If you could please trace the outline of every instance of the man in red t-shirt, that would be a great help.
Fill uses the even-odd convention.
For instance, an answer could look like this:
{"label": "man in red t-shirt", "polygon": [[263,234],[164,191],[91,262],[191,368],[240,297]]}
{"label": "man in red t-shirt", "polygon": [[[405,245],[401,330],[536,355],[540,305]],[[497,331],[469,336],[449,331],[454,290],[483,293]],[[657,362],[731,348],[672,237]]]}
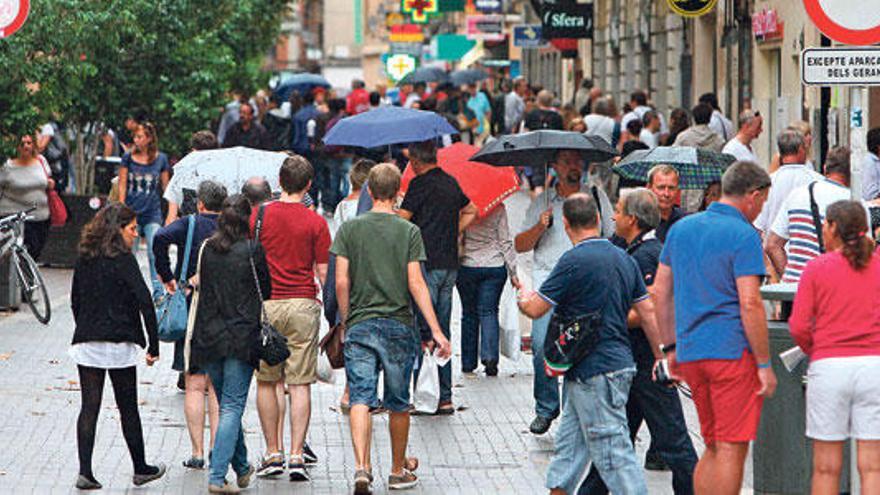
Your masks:
{"label": "man in red t-shirt", "polygon": [[305,207],[301,202],[314,177],[313,167],[305,158],[295,155],[286,159],[280,170],[280,183],[283,192],[279,200],[266,203],[263,210],[260,228],[256,231],[260,210],[254,212],[251,221],[255,236],[265,250],[271,278],[272,296],[265,304],[267,315],[273,326],[287,338],[291,354],[285,363],[270,367],[262,362],[257,373],[257,406],[267,446],[267,452],[257,471],[258,476],[276,476],[283,473],[285,462],[280,448],[279,427],[279,406],[276,396],[276,386],[283,379],[289,391],[291,416],[291,442],[289,466],[291,481],[308,481],[303,452],[311,411],[310,385],[316,381],[317,349],[321,310],[315,276],[323,286],[326,278],[331,240],[327,223],[321,216]]}
{"label": "man in red t-shirt", "polygon": [[369,92],[366,91],[364,81],[355,78],[352,82],[352,92],[347,96],[346,107],[346,113],[351,116],[368,111],[370,109]]}

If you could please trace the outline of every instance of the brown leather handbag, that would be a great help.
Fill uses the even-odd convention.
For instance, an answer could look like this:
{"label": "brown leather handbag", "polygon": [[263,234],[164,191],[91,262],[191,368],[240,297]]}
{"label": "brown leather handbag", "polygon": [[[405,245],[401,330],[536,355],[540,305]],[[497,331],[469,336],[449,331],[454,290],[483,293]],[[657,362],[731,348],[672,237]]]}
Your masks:
{"label": "brown leather handbag", "polygon": [[319,343],[320,350],[325,353],[333,369],[339,369],[344,368],[344,347],[345,323],[338,323],[331,328],[327,334],[323,337]]}

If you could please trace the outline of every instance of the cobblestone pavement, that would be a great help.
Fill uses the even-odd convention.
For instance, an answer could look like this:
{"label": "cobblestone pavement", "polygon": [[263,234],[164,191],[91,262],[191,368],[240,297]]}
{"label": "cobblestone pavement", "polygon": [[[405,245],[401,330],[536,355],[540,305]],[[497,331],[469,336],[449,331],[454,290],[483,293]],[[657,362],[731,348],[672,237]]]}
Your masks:
{"label": "cobblestone pavement", "polygon": [[[55,312],[50,326],[42,326],[33,319],[28,310],[0,316],[0,440],[0,493],[71,493],[77,470],[75,431],[79,404],[79,390],[75,366],[66,353],[74,328],[68,300],[70,270],[43,269],[49,281]],[[526,431],[532,415],[530,355],[523,355],[516,362],[502,358],[499,377],[464,378],[459,372],[459,355],[454,356],[454,399],[461,410],[449,417],[414,417],[410,440],[410,454],[420,457],[420,487],[404,493],[425,494],[543,493],[543,476],[553,448],[552,433],[538,438]],[[194,493],[206,491],[206,472],[186,471],[180,464],[191,452],[183,414],[183,395],[175,389],[177,374],[170,369],[171,345],[162,344],[162,359],[153,367],[139,366],[140,400],[148,462],[165,461],[170,470],[163,480],[136,490],[131,483],[131,466],[109,385],[105,391],[94,457],[94,471],[108,493]],[[256,482],[250,493],[294,493],[335,494],[350,493],[353,473],[353,457],[346,418],[331,409],[343,390],[339,374],[335,385],[318,384],[313,387],[313,409],[309,441],[319,457],[319,464],[311,470],[312,483],[291,484],[286,479]],[[373,443],[375,493],[384,493],[391,458],[386,416],[375,416]],[[252,391],[244,419],[249,456],[255,460],[264,447]],[[671,493],[669,473],[646,473],[650,493]],[[526,199],[518,196],[511,201],[512,226],[518,225]],[[699,431],[692,405],[685,401],[691,432]],[[636,445],[641,459],[649,438],[644,428]],[[457,348],[458,310],[453,315],[453,346]],[[693,433],[698,450],[704,446]]]}

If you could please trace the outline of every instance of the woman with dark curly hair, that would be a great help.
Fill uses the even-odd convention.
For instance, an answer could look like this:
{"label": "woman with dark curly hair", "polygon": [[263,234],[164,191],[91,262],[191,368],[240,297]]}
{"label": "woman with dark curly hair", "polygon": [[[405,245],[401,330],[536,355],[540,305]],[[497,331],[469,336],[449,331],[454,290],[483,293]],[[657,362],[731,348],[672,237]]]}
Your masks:
{"label": "woman with dark curly hair", "polygon": [[[142,427],[138,409],[136,367],[142,348],[147,347],[146,363],[149,367],[159,359],[159,344],[155,311],[150,294],[131,249],[137,238],[136,212],[121,204],[115,203],[104,207],[84,229],[79,246],[79,258],[75,265],[71,293],[71,303],[76,326],[69,354],[78,365],[82,402],[77,424],[77,441],[80,467],[76,487],[80,489],[100,489],[101,485],[95,478],[91,467],[97,421],[101,406],[105,375],[110,375],[124,436],[134,467],[133,483],[138,486],[162,477],[165,472],[165,465],[152,466],[146,463]],[[141,318],[146,324],[147,335],[145,339]]]}

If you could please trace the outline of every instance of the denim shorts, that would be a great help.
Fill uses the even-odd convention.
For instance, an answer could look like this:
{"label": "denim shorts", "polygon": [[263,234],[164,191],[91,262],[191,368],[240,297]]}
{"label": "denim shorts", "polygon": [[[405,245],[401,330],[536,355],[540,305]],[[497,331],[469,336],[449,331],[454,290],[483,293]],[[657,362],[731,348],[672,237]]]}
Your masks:
{"label": "denim shorts", "polygon": [[384,371],[384,382],[383,406],[391,412],[404,412],[408,410],[410,399],[409,388],[415,361],[418,355],[419,343],[413,328],[393,319],[376,318],[357,323],[346,331],[344,349],[346,375],[350,390],[350,404],[373,406],[378,402],[377,388],[380,369]]}

